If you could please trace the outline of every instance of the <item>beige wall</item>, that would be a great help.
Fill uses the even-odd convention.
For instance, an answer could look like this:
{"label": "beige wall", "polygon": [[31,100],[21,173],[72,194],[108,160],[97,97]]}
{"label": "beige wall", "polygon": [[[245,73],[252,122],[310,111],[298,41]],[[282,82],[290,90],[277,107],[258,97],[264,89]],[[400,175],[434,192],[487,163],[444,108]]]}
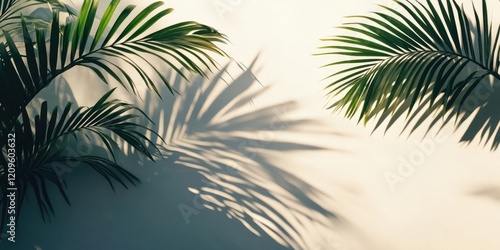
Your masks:
{"label": "beige wall", "polygon": [[[285,218],[294,218],[291,227],[302,240],[294,246],[315,249],[500,249],[500,181],[500,166],[497,153],[474,142],[468,146],[459,143],[462,130],[454,132],[452,126],[446,126],[438,137],[432,134],[422,139],[423,129],[411,136],[399,135],[400,123],[386,134],[382,130],[372,133],[373,122],[365,126],[343,119],[342,115],[322,109],[327,100],[322,89],[328,81],[321,81],[332,69],[318,69],[329,59],[312,56],[320,45],[319,39],[337,33],[333,27],[342,23],[342,16],[365,13],[375,8],[374,3],[394,4],[387,1],[373,1],[361,0],[339,1],[315,0],[311,1],[215,0],[185,0],[166,2],[176,9],[170,20],[192,19],[210,24],[227,34],[231,41],[227,48],[234,59],[248,65],[258,56],[254,74],[269,91],[253,99],[255,109],[292,100],[298,103],[298,108],[284,114],[290,121],[302,118],[314,120],[287,132],[272,130],[272,139],[313,145],[323,149],[287,151],[278,149],[259,152],[274,168],[284,170],[323,193],[314,200],[337,217],[322,216],[293,196],[293,192],[281,196],[281,205],[269,205]],[[195,234],[206,233],[202,242],[210,242],[211,236],[224,246],[224,241],[233,242],[239,239],[220,236],[232,222],[218,220],[221,212],[204,210],[201,216],[192,216],[193,224],[177,226],[193,237],[192,241],[201,240]],[[147,198],[148,181],[135,191],[120,191],[119,198],[134,203],[126,195],[131,195],[143,202],[152,201]],[[281,194],[280,183],[272,186],[273,179],[266,175],[266,167],[256,167],[264,183],[255,184]],[[158,215],[166,225],[170,217],[180,217],[174,208],[169,214]],[[81,215],[75,212],[63,212],[58,219]],[[396,176],[400,182],[391,184],[387,176]],[[138,213],[138,220],[150,221],[145,214]],[[208,222],[227,225],[217,233],[218,227]],[[117,213],[115,220],[125,219],[126,214]],[[277,232],[271,239],[284,241]],[[127,233],[127,228],[119,228],[117,232]],[[241,239],[240,245],[246,240],[254,239],[250,237]],[[185,186],[177,192],[185,194]],[[173,201],[173,208],[182,201]],[[272,198],[263,200],[273,204]],[[88,205],[78,203],[75,207]],[[492,4],[498,11],[499,5]],[[61,211],[68,211],[62,205]],[[107,210],[113,216],[113,210]]]}

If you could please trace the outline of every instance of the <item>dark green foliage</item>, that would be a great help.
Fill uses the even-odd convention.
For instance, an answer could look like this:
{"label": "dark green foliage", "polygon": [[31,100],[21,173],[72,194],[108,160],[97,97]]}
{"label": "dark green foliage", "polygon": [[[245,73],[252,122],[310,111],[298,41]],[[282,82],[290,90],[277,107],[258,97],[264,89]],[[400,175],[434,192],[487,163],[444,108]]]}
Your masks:
{"label": "dark green foliage", "polygon": [[478,85],[484,81],[492,79],[500,80],[500,26],[488,17],[496,12],[489,13],[487,2],[483,0],[481,13],[475,7],[469,12],[454,0],[434,1],[395,1],[395,8],[380,6],[383,10],[368,16],[354,16],[352,21],[339,27],[350,34],[323,39],[328,45],[321,48],[321,55],[340,55],[346,58],[324,66],[343,67],[329,77],[335,79],[327,87],[330,97],[340,96],[330,108],[344,109],[349,119],[359,114],[359,120],[365,122],[378,116],[379,126],[385,119],[390,120],[388,127],[404,113],[408,114],[405,119],[409,122],[426,105],[429,114],[442,116],[452,109],[458,115],[464,103]]}
{"label": "dark green foliage", "polygon": [[[153,160],[157,147],[145,134],[157,134],[148,128],[146,115],[136,107],[120,100],[110,99],[111,91],[105,94],[91,107],[81,107],[73,108],[70,102],[63,108],[49,110],[47,101],[34,110],[27,109],[34,98],[45,88],[64,73],[78,67],[90,69],[106,84],[115,82],[136,94],[137,84],[145,84],[147,88],[159,94],[158,89],[164,84],[173,95],[174,91],[161,69],[167,65],[184,78],[181,68],[204,75],[203,68],[217,67],[213,55],[226,55],[217,45],[226,41],[225,37],[212,28],[196,22],[183,22],[152,30],[153,25],[170,13],[173,9],[160,9],[164,2],[155,2],[136,13],[134,5],[130,5],[118,12],[119,0],[112,0],[98,22],[96,16],[99,5],[98,0],[85,0],[78,14],[58,1],[44,0],[20,1],[2,1],[0,5],[0,111],[0,146],[3,152],[0,158],[0,178],[1,232],[6,223],[8,202],[6,198],[8,183],[6,172],[9,160],[7,156],[9,134],[15,135],[17,204],[15,216],[19,216],[22,203],[31,190],[35,197],[44,220],[54,213],[47,186],[49,182],[54,184],[69,204],[69,198],[66,193],[66,184],[57,171],[57,166],[78,162],[95,170],[114,188],[114,181],[126,187],[140,183],[139,179],[122,167],[116,160],[114,151],[121,148],[116,144],[116,137]],[[68,153],[65,148],[74,146],[74,142],[83,140],[93,145],[101,146],[107,154],[101,155],[80,155]],[[26,16],[25,8],[44,8],[48,3],[51,8],[47,8],[53,19],[47,20]],[[71,17],[61,26],[61,12],[69,13]],[[149,70],[156,72],[156,76],[150,76]],[[121,69],[126,64],[131,70]],[[152,58],[160,62],[153,65]],[[155,79],[160,79],[160,86]]]}

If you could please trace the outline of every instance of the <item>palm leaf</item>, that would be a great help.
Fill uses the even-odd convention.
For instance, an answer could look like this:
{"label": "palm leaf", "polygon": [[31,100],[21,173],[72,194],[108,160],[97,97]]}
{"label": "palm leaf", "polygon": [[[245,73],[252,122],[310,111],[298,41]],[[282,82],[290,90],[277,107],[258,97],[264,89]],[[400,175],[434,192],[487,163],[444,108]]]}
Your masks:
{"label": "palm leaf", "polygon": [[[341,28],[350,34],[323,39],[328,45],[322,46],[320,55],[338,55],[347,57],[324,66],[342,68],[339,72],[329,76],[334,79],[327,87],[329,96],[335,101],[330,107],[336,110],[345,109],[348,119],[358,115],[365,123],[369,120],[378,117],[377,127],[390,117],[398,119],[405,111],[407,122],[415,118],[414,114],[422,111],[421,106],[426,105],[429,113],[443,115],[452,109],[458,115],[464,103],[479,83],[492,77],[500,81],[499,42],[500,29],[490,21],[487,2],[482,0],[482,21],[474,6],[472,16],[454,0],[439,1],[438,5],[428,0],[424,3],[404,0],[395,0],[398,9],[381,6],[384,12],[375,12],[370,16],[360,16],[352,17],[355,21],[344,24]],[[390,119],[388,128],[395,120]]]}
{"label": "palm leaf", "polygon": [[[170,13],[171,8],[154,14],[154,10],[162,6],[161,2],[152,3],[129,22],[126,18],[134,7],[131,5],[123,10],[107,34],[103,31],[114,15],[118,0],[112,2],[97,27],[95,35],[91,35],[94,25],[94,19],[98,6],[98,1],[86,0],[83,5],[81,13],[75,23],[68,22],[63,27],[59,25],[59,11],[55,9],[48,38],[44,29],[34,27],[23,19],[21,24],[24,38],[23,44],[18,44],[10,37],[9,32],[3,31],[8,41],[0,44],[0,53],[2,57],[0,72],[7,72],[2,77],[0,84],[3,89],[12,89],[8,94],[0,95],[0,117],[4,117],[0,131],[2,139],[12,128],[25,107],[37,94],[57,77],[75,67],[82,67],[90,69],[106,83],[110,81],[104,75],[110,75],[122,86],[134,92],[138,86],[133,73],[122,69],[123,65],[130,66],[141,78],[148,88],[158,93],[154,77],[149,75],[146,69],[150,68],[157,73],[156,77],[173,92],[175,91],[162,73],[161,65],[153,65],[150,59],[159,59],[179,73],[182,66],[191,71],[203,74],[202,66],[217,66],[210,53],[226,55],[216,44],[225,41],[224,36],[210,27],[194,22],[184,22],[172,25],[151,33],[147,30],[163,17]],[[114,36],[118,30],[122,30],[118,37]],[[25,52],[17,47],[26,47]]]}
{"label": "palm leaf", "polygon": [[[52,11],[56,10],[65,12],[73,16],[77,14],[74,9],[58,0],[3,0],[0,4],[0,30],[8,31],[12,34],[22,33],[22,29],[20,25],[23,16],[31,25],[35,25],[39,27],[44,27],[48,28],[51,20],[44,20],[43,18],[32,15],[33,11],[29,12],[26,12],[33,9],[39,11],[42,9],[46,11]],[[0,36],[3,36],[3,32]]]}
{"label": "palm leaf", "polygon": [[[76,20],[68,20],[61,26],[59,11],[67,11],[63,8],[51,8],[52,19],[47,21],[47,25],[39,25],[18,13],[25,8],[34,6],[34,1],[3,1],[0,10],[2,26],[11,19],[18,21],[16,28],[8,29],[3,26],[2,33],[5,39],[0,41],[0,138],[0,147],[3,151],[0,161],[0,189],[3,195],[7,193],[7,177],[4,166],[7,166],[6,146],[8,134],[15,133],[18,141],[16,145],[16,169],[18,176],[16,185],[20,193],[17,217],[28,189],[32,189],[44,221],[54,211],[47,188],[48,183],[55,184],[65,199],[69,203],[65,190],[66,185],[54,169],[54,164],[66,164],[70,162],[79,162],[91,167],[106,179],[114,190],[114,180],[126,187],[128,182],[134,184],[140,181],[115,161],[116,142],[111,135],[115,135],[152,160],[157,147],[145,134],[156,134],[137,120],[146,117],[143,112],[130,104],[117,100],[107,101],[112,91],[107,93],[91,108],[80,107],[73,111],[69,103],[60,114],[57,108],[49,111],[47,102],[43,102],[35,118],[30,120],[27,108],[39,92],[64,73],[76,67],[91,69],[105,84],[111,83],[108,76],[125,88],[135,93],[139,82],[132,79],[138,74],[145,85],[158,94],[157,79],[173,93],[175,92],[162,71],[163,66],[168,66],[185,78],[180,68],[204,75],[203,67],[218,67],[212,56],[225,54],[216,44],[226,42],[225,37],[210,27],[196,22],[182,22],[150,32],[150,28],[170,13],[172,9],[159,10],[162,2],[153,3],[142,10],[134,17],[130,18],[135,6],[129,5],[118,13],[118,0],[112,1],[99,22],[95,22],[99,6],[97,0],[85,0]],[[103,156],[67,154],[61,145],[68,146],[70,138],[77,140],[93,139],[89,144],[101,143],[108,155]],[[0,202],[2,206],[1,231],[7,217],[7,199],[2,195]],[[21,31],[22,43],[16,39],[17,29]],[[150,63],[151,59],[159,59],[165,65]],[[40,0],[39,3],[56,3],[52,0]],[[148,69],[152,69],[157,76],[150,76]],[[122,70],[124,65],[133,70]]]}
{"label": "palm leaf", "polygon": [[[32,122],[25,111],[22,116],[22,122],[17,122],[14,130],[17,140],[17,171],[23,175],[19,180],[18,190],[24,190],[33,189],[43,218],[48,217],[53,210],[46,187],[47,182],[55,184],[67,202],[69,201],[63,187],[64,182],[55,169],[60,164],[67,164],[71,162],[80,162],[91,167],[105,178],[114,190],[112,179],[127,187],[126,182],[137,183],[139,179],[116,163],[114,151],[118,146],[112,138],[113,133],[125,141],[133,148],[153,160],[152,150],[159,152],[155,144],[145,136],[147,131],[157,134],[136,120],[140,118],[147,118],[142,111],[130,104],[117,100],[108,100],[113,90],[107,93],[93,106],[89,108],[81,107],[71,112],[71,103],[67,104],[60,115],[56,106],[50,113],[47,102],[43,102],[40,110]],[[95,136],[91,143],[96,144],[100,141],[108,154],[108,158],[90,155],[74,155],[67,153],[64,149],[70,138],[81,140]],[[18,200],[23,201],[25,196],[21,195]],[[4,219],[8,214],[2,214]],[[6,161],[5,157],[2,161]]]}

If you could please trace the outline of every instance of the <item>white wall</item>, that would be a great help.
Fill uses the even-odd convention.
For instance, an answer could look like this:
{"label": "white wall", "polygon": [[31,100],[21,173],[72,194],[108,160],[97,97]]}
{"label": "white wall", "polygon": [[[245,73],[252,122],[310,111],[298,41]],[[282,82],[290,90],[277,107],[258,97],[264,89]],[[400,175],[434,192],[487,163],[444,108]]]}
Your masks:
{"label": "white wall", "polygon": [[[500,249],[500,213],[499,192],[500,167],[496,160],[499,154],[475,143],[464,145],[459,143],[462,130],[453,133],[453,126],[447,126],[439,136],[429,135],[422,139],[423,130],[411,136],[398,136],[400,124],[386,134],[381,130],[372,134],[373,123],[366,127],[323,109],[326,102],[322,88],[328,82],[320,81],[329,71],[318,68],[328,59],[311,56],[320,44],[319,39],[336,33],[334,26],[341,24],[343,16],[364,13],[374,8],[374,3],[393,4],[385,1],[352,0],[347,2],[319,0],[310,1],[208,0],[167,1],[175,10],[170,20],[192,19],[212,25],[229,36],[231,43],[227,48],[235,59],[248,66],[258,57],[252,71],[265,88],[260,86],[247,74],[233,82],[234,87],[227,95],[246,104],[239,108],[230,108],[214,118],[212,123],[203,124],[183,106],[205,94],[210,105],[226,105],[230,100],[210,100],[228,86],[218,80],[216,90],[208,93],[199,90],[199,86],[208,87],[211,81],[195,81],[185,90],[188,94],[175,100],[169,97],[164,106],[138,102],[156,118],[165,135],[176,129],[168,126],[168,121],[181,123],[186,116],[187,130],[168,148],[177,156],[156,163],[144,162],[133,155],[122,160],[145,181],[135,189],[119,189],[115,195],[99,178],[85,179],[96,176],[80,168],[67,175],[73,206],[68,208],[61,201],[51,224],[42,224],[35,207],[25,210],[17,249],[105,249],[276,249],[283,247],[313,249]],[[403,177],[404,181],[391,186],[386,178],[389,172],[401,176],[400,169],[406,160],[415,170]],[[214,184],[219,190],[205,190],[209,208],[195,208],[196,193]],[[73,86],[77,100],[84,101],[90,85]],[[178,210],[183,203],[199,212],[189,217],[189,224]],[[250,94],[268,87],[264,93],[252,96],[252,106],[242,93]],[[233,199],[240,205],[216,206]],[[230,71],[235,77],[242,71],[233,65]],[[180,114],[171,114],[171,106],[181,109]],[[228,8],[225,12],[216,9],[216,5]],[[79,71],[70,77],[83,77]],[[248,115],[247,119],[238,119],[239,115]],[[259,144],[241,146],[243,142]],[[221,191],[233,192],[225,196]]]}

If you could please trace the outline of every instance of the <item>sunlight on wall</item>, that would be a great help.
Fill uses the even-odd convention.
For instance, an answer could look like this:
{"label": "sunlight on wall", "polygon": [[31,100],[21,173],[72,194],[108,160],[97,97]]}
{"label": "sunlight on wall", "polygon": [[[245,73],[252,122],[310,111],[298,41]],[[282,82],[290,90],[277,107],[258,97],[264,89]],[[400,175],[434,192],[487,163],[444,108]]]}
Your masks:
{"label": "sunlight on wall", "polygon": [[[278,208],[267,216],[301,217],[286,229],[284,237],[272,225],[257,227],[276,218],[253,216],[254,220],[245,220],[243,211],[236,213],[238,209],[235,203],[214,200],[213,196],[224,197],[220,190],[205,190],[189,187],[192,193],[207,192],[213,194],[204,198],[211,200],[213,213],[217,213],[217,204],[233,212],[232,219],[239,219],[254,235],[273,228],[278,235],[273,238],[283,245],[313,249],[500,249],[500,205],[498,197],[500,173],[498,153],[473,143],[467,147],[458,143],[461,131],[453,132],[453,126],[446,126],[440,136],[429,135],[422,139],[425,131],[418,131],[410,137],[398,136],[401,123],[384,135],[383,130],[372,133],[373,123],[365,127],[355,122],[343,119],[342,115],[323,110],[327,101],[323,88],[328,82],[320,80],[332,72],[318,68],[331,59],[312,56],[320,45],[319,39],[336,34],[334,28],[343,22],[343,16],[366,13],[376,8],[375,2],[393,6],[391,1],[352,0],[348,1],[315,0],[311,1],[217,0],[184,0],[166,2],[176,9],[168,20],[193,19],[216,27],[230,38],[231,43],[226,47],[236,61],[249,65],[257,57],[255,76],[268,90],[253,101],[256,109],[293,100],[299,105],[296,111],[285,115],[296,120],[309,119],[321,124],[322,129],[310,124],[299,125],[291,132],[276,133],[275,140],[285,139],[318,147],[323,150],[297,150],[292,153],[280,149],[264,152],[266,162],[325,194],[317,203],[326,211],[335,211],[346,223],[341,223],[335,218],[322,215],[310,207],[305,206],[293,197],[295,193],[274,182],[264,166],[256,166],[269,183],[260,187],[269,188],[271,193],[278,192],[281,204],[270,208]],[[92,102],[99,93],[90,91],[93,85],[71,85],[79,103]],[[171,124],[160,123],[160,133],[172,132]],[[223,158],[223,153],[206,150],[210,157]],[[254,173],[246,172],[241,179],[248,181]],[[204,158],[188,150],[187,155],[193,158]],[[387,180],[395,176],[399,180],[395,184]],[[278,201],[267,198],[261,199],[271,204]],[[300,237],[301,242],[293,242],[293,237]],[[492,5],[495,10],[499,9],[499,3]],[[250,203],[245,211],[252,211]],[[76,79],[82,75],[67,76]],[[497,195],[496,200],[491,198],[493,193]]]}
{"label": "sunlight on wall", "polygon": [[[335,34],[335,27],[343,22],[343,16],[366,13],[376,8],[375,2],[394,7],[393,1],[310,1],[306,3],[301,1],[207,1],[200,5],[196,0],[175,3],[185,16],[192,15],[217,27],[231,38],[231,49],[236,59],[248,63],[257,52],[263,69],[257,76],[265,86],[272,86],[266,100],[259,100],[259,106],[274,101],[278,98],[302,100],[303,115],[323,120],[339,133],[351,135],[333,140],[314,138],[315,143],[341,148],[349,153],[343,154],[330,152],[296,155],[291,161],[300,161],[303,167],[292,168],[294,172],[330,193],[336,193],[335,180],[341,180],[357,187],[361,195],[355,201],[337,199],[330,205],[343,207],[344,211],[366,238],[365,247],[372,249],[438,249],[446,248],[461,249],[481,248],[488,249],[499,248],[500,242],[494,238],[500,232],[498,205],[468,195],[467,191],[484,182],[489,183],[500,177],[500,166],[494,164],[497,154],[473,143],[468,147],[458,145],[461,130],[454,133],[451,125],[442,132],[442,140],[438,140],[432,135],[422,142],[423,130],[408,138],[404,136],[398,137],[399,131],[398,127],[384,135],[381,131],[371,134],[373,123],[366,128],[322,109],[326,100],[322,91],[325,81],[320,81],[329,72],[317,68],[328,60],[311,56],[320,44],[317,39]],[[389,186],[385,178],[387,173],[398,173],[400,167],[409,165],[415,170],[404,177],[404,182]],[[370,202],[369,208],[359,209],[360,203]],[[275,154],[285,168],[289,166],[283,158]],[[494,2],[491,7],[498,10],[499,4]],[[326,238],[329,233],[317,232]],[[217,9],[222,2],[225,9]],[[312,177],[319,175],[323,176],[319,180]],[[191,6],[199,6],[194,11]]]}

